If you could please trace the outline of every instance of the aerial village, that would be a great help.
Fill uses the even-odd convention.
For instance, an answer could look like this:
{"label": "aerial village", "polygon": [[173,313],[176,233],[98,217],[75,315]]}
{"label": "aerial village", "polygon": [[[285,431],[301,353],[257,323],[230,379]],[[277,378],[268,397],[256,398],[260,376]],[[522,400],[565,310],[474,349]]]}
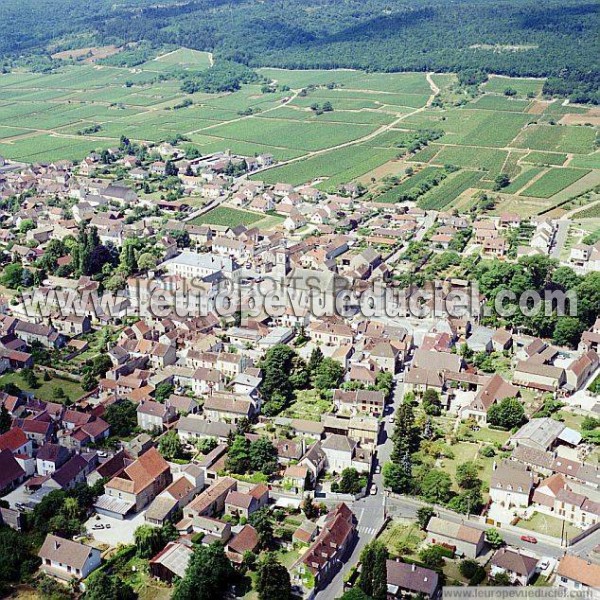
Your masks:
{"label": "aerial village", "polygon": [[[443,585],[543,585],[578,591],[600,587],[600,334],[599,299],[600,241],[582,232],[574,238],[567,219],[492,215],[477,206],[463,214],[420,209],[410,202],[378,205],[368,199],[361,185],[350,184],[329,195],[312,186],[261,183],[260,172],[274,161],[270,155],[238,156],[227,152],[189,157],[174,143],[140,147],[123,138],[119,147],[88,155],[81,163],[22,164],[0,160],[0,286],[0,522],[22,535],[41,534],[36,576],[65,582],[81,590],[95,570],[112,577],[125,564],[121,577],[146,577],[147,585],[166,594],[185,574],[196,545],[221,544],[234,572],[234,596],[252,598],[252,575],[260,556],[270,552],[289,570],[294,597],[337,598],[368,577],[369,557],[383,550],[387,576],[383,598],[439,598]],[[460,316],[439,312],[363,315],[358,310],[318,315],[308,307],[287,306],[275,315],[252,309],[248,298],[265,280],[300,287],[310,277],[330,293],[342,285],[359,293],[377,286],[396,289],[430,309],[436,294],[445,299],[477,282],[470,311]],[[486,309],[500,289],[576,292],[578,315],[499,315]],[[174,303],[159,314],[141,310],[144,294],[182,290],[192,281],[206,300],[206,310],[186,314]],[[217,307],[217,297],[232,279],[239,285],[238,303]],[[85,295],[83,310],[68,312],[60,304],[71,292]],[[115,294],[110,307],[92,300],[106,292]]]}

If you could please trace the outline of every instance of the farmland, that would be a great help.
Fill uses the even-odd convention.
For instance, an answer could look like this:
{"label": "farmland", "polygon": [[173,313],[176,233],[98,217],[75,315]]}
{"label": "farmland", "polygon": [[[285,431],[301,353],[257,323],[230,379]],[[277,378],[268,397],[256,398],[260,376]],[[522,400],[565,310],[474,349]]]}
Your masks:
{"label": "farmland", "polygon": [[[382,185],[372,173],[394,173],[395,159],[419,163],[428,168],[457,167],[461,169],[421,198],[425,206],[449,205],[467,188],[492,190],[494,176],[505,172],[512,179],[504,193],[546,199],[550,205],[567,195],[573,182],[578,189],[596,180],[585,174],[600,169],[596,128],[589,125],[560,125],[555,122],[571,114],[586,117],[587,107],[550,102],[539,97],[543,80],[492,77],[480,88],[481,94],[465,100],[457,89],[457,76],[438,73],[432,78],[441,89],[442,107],[430,104],[434,95],[424,73],[369,73],[353,70],[290,70],[269,68],[257,69],[259,75],[276,83],[279,88],[267,90],[259,84],[249,84],[232,93],[183,93],[177,74],[209,68],[213,59],[209,53],[181,48],[147,60],[134,69],[118,67],[118,53],[100,64],[85,63],[67,65],[52,73],[14,72],[0,75],[0,155],[19,161],[81,160],[88,152],[116,146],[122,134],[135,141],[155,143],[183,135],[186,144],[207,153],[228,149],[240,155],[273,154],[277,164],[252,176],[267,183],[282,181],[298,185],[311,182],[321,190],[335,192],[341,184],[360,179],[376,196]],[[418,174],[378,195],[378,201],[393,202],[395,195],[416,185],[428,170],[417,169]],[[422,129],[439,132],[437,138],[413,154],[406,149]],[[237,216],[257,222],[255,214]],[[214,210],[210,218],[221,218]]]}
{"label": "farmland", "polygon": [[520,195],[544,198],[548,198],[556,194],[565,188],[574,183],[589,172],[584,170],[567,168],[561,169],[554,168],[548,171],[522,191]]}
{"label": "farmland", "polygon": [[208,224],[218,226],[222,226],[235,227],[239,225],[251,225],[263,219],[263,215],[249,211],[220,206],[196,218],[190,222],[196,225],[201,225]]}

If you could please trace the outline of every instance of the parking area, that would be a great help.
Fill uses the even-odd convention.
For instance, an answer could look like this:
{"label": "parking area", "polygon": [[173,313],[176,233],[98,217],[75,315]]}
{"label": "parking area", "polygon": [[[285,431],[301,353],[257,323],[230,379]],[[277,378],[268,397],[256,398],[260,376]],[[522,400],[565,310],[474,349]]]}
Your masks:
{"label": "parking area", "polygon": [[[115,547],[119,544],[131,544],[134,540],[134,533],[137,527],[145,523],[144,518],[145,510],[137,514],[123,520],[108,517],[101,515],[95,514],[84,524],[86,532],[92,535],[95,541]],[[94,526],[98,527],[95,530]],[[101,525],[105,527],[100,528]]]}

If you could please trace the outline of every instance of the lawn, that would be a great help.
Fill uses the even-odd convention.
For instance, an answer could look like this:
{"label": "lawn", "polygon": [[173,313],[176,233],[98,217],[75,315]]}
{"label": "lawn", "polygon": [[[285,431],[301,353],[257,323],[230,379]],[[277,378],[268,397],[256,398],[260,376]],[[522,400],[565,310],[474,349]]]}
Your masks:
{"label": "lawn", "polygon": [[392,521],[382,533],[379,539],[387,548],[391,558],[412,556],[416,558],[419,545],[424,541],[426,534],[414,524],[408,525]]}
{"label": "lawn", "polygon": [[189,222],[195,225],[200,225],[207,224],[221,226],[235,227],[239,225],[244,225],[248,226],[264,219],[264,215],[262,214],[234,208],[223,206],[219,206]]}
{"label": "lawn", "polygon": [[560,538],[564,523],[564,531],[568,539],[570,539],[581,533],[581,530],[558,518],[541,513],[535,512],[529,521],[521,520],[517,523],[517,527],[530,531],[555,537]]}
{"label": "lawn", "polygon": [[0,386],[9,383],[13,383],[23,391],[31,393],[37,398],[44,401],[62,402],[54,396],[54,388],[62,388],[66,396],[70,401],[74,402],[85,393],[79,383],[57,377],[52,375],[50,381],[44,381],[42,372],[38,370],[36,374],[38,381],[39,387],[33,388],[26,384],[20,372],[13,372],[0,376]]}
{"label": "lawn", "polygon": [[284,416],[290,418],[305,419],[315,421],[320,421],[322,415],[331,411],[332,407],[332,403],[328,400],[320,398],[315,390],[301,390],[296,393],[296,399],[289,408],[285,410]]}
{"label": "lawn", "polygon": [[519,195],[540,198],[549,198],[576,182],[590,172],[581,169],[563,168],[552,168],[535,181],[521,192]]}

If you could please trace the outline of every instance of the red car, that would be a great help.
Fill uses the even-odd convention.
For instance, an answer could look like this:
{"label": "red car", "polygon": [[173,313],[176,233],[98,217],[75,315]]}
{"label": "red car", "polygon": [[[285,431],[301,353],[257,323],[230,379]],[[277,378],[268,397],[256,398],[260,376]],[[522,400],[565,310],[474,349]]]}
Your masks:
{"label": "red car", "polygon": [[537,543],[537,539],[535,537],[526,535],[524,535],[520,537],[521,540],[530,543],[535,544]]}

